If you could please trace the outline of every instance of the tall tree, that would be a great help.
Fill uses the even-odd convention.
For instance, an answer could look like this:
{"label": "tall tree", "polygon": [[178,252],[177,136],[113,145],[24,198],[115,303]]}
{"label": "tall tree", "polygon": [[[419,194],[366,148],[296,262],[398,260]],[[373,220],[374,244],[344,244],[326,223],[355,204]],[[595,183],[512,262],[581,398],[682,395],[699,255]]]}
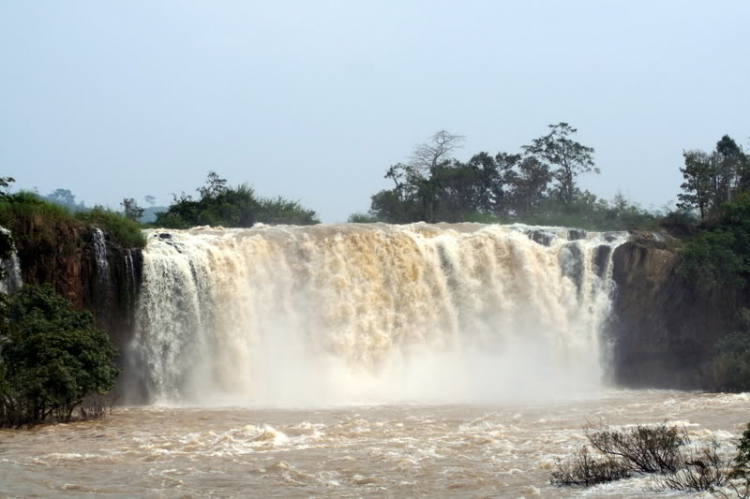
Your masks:
{"label": "tall tree", "polygon": [[533,140],[530,145],[523,146],[526,155],[535,158],[542,163],[548,165],[552,176],[558,183],[559,192],[562,200],[567,206],[571,206],[574,200],[576,192],[576,178],[582,174],[593,172],[598,174],[600,171],[596,166],[593,159],[594,148],[585,146],[573,140],[572,136],[576,134],[577,130],[566,123],[562,122],[555,125],[548,125],[551,130],[548,134]]}
{"label": "tall tree", "polygon": [[122,202],[120,203],[123,208],[123,212],[125,217],[134,221],[138,221],[143,215],[144,209],[138,205],[134,198],[124,198]]}
{"label": "tall tree", "polygon": [[421,172],[432,172],[436,166],[448,160],[452,159],[451,154],[454,150],[463,147],[464,136],[453,134],[445,130],[440,130],[431,137],[427,142],[421,143],[416,145],[410,159],[409,165]]}
{"label": "tall tree", "polygon": [[698,209],[701,219],[704,219],[712,203],[714,188],[714,173],[713,162],[711,156],[702,151],[693,150],[683,152],[685,166],[679,169],[683,175],[685,181],[681,186],[683,192],[678,195],[679,202],[678,207],[689,210]]}

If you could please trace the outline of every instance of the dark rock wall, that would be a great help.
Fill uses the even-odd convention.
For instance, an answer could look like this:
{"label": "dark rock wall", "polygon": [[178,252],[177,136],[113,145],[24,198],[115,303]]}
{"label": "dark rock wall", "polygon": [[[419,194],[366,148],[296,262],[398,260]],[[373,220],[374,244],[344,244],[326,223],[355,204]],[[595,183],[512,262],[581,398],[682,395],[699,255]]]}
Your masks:
{"label": "dark rock wall", "polygon": [[93,237],[94,228],[60,224],[51,229],[47,226],[45,237],[34,237],[35,226],[30,225],[27,233],[13,234],[21,266],[23,284],[50,284],[76,307],[91,310],[99,327],[108,332],[116,347],[122,352],[131,339],[133,330],[135,305],[142,268],[142,255],[139,249],[122,248],[105,233],[107,264],[104,272],[98,263]]}
{"label": "dark rock wall", "polygon": [[617,285],[612,318],[609,332],[613,346],[612,377],[617,384],[633,387],[690,388],[709,388],[704,373],[717,339],[737,327],[738,311],[748,298],[728,290],[701,291],[700,287],[677,274],[680,256],[679,252],[655,241],[636,239],[618,247],[613,254],[613,277]]}

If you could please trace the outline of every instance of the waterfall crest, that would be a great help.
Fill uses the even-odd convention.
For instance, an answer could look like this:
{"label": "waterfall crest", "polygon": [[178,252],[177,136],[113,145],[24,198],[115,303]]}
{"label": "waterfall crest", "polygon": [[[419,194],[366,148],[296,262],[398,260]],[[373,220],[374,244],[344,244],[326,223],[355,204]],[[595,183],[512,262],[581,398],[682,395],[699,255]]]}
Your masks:
{"label": "waterfall crest", "polygon": [[598,384],[602,376],[600,335],[612,303],[611,256],[613,248],[627,239],[626,233],[588,233],[559,228],[468,224],[399,226],[347,224],[309,227],[260,226],[250,229],[198,228],[186,231],[149,230],[137,316],[137,330],[130,351],[154,401],[164,402],[292,405],[357,401],[481,401],[546,391],[558,393],[570,384]]}

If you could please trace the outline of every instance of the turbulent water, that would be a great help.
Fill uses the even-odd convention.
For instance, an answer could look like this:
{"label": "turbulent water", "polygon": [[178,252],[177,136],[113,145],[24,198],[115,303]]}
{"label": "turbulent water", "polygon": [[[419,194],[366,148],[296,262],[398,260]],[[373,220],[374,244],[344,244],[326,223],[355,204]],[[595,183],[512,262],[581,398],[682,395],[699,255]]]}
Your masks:
{"label": "turbulent water", "polygon": [[[627,235],[539,227],[461,225],[258,227],[248,230],[196,229],[188,231],[149,231],[134,341],[126,351],[125,396],[143,395],[152,405],[120,407],[104,420],[0,431],[0,496],[19,497],[365,497],[636,498],[675,497],[675,493],[661,491],[655,478],[641,476],[584,490],[552,487],[548,482],[557,462],[576,452],[585,443],[583,425],[602,422],[616,426],[667,422],[686,427],[696,447],[716,438],[728,458],[747,418],[750,396],[604,389],[607,365],[606,325],[615,288],[611,279],[613,250]],[[99,275],[108,275],[103,234],[95,234]],[[135,268],[128,252],[125,265],[129,286],[135,289]]]}
{"label": "turbulent water", "polygon": [[[379,498],[384,497],[531,498],[634,498],[675,497],[674,493],[656,491],[654,477],[640,477],[583,490],[551,487],[548,480],[557,460],[572,454],[584,443],[582,425],[602,420],[613,425],[668,422],[685,426],[696,446],[716,437],[727,452],[747,421],[750,396],[653,391],[606,391],[560,403],[482,406],[452,405],[397,405],[320,408],[315,410],[163,407],[119,408],[104,421],[45,426],[25,431],[0,430],[0,497],[142,497],[165,498],[215,497]],[[705,497],[709,495],[677,495],[681,497]]]}
{"label": "turbulent water", "polygon": [[136,339],[128,353],[133,363],[129,372],[143,374],[135,383],[159,403],[250,404],[306,406],[344,403],[537,401],[600,386],[606,352],[601,333],[612,303],[611,253],[627,236],[619,233],[588,233],[555,228],[466,224],[435,226],[420,224],[401,226],[347,224],[310,227],[266,227],[230,230],[201,228],[188,231],[149,231],[144,263]]}

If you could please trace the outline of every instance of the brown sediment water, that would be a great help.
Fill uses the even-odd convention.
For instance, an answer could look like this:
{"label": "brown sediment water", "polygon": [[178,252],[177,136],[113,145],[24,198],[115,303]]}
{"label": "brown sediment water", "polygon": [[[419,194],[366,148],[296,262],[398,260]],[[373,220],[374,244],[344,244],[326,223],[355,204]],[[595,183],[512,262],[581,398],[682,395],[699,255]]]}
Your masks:
{"label": "brown sediment water", "polygon": [[302,409],[145,407],[117,408],[106,420],[44,426],[28,430],[0,430],[0,494],[5,497],[368,497],[633,498],[675,497],[674,493],[656,491],[654,477],[639,477],[586,489],[553,488],[548,481],[557,459],[570,455],[586,441],[581,427],[587,423],[619,425],[668,423],[685,426],[696,446],[716,437],[727,455],[733,450],[733,440],[750,418],[750,395],[655,391],[606,390],[559,402],[498,405],[363,405]]}

